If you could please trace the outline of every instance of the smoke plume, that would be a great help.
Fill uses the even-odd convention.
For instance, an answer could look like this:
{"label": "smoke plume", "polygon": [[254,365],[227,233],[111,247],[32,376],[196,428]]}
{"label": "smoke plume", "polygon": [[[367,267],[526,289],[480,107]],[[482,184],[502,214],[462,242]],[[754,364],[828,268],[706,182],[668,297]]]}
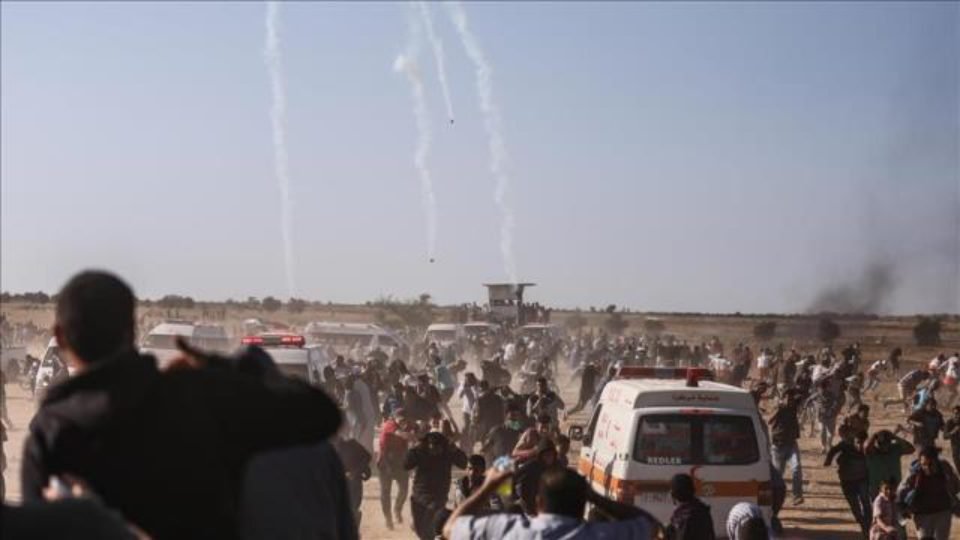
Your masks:
{"label": "smoke plume", "polygon": [[454,121],[454,114],[445,67],[443,43],[435,31],[429,6],[426,1],[418,1],[417,6],[426,35],[432,49],[436,66],[438,77],[446,108],[448,119],[452,125]]}
{"label": "smoke plume", "polygon": [[864,272],[851,281],[827,288],[821,291],[814,301],[809,310],[814,313],[826,312],[837,313],[866,314],[876,314],[890,308],[890,302],[897,285],[897,278],[894,264],[886,261],[874,261],[865,268]]}
{"label": "smoke plume", "polygon": [[410,35],[406,53],[398,56],[393,65],[394,71],[405,75],[409,83],[413,99],[413,110],[417,127],[418,137],[413,160],[420,178],[422,200],[427,224],[427,255],[432,263],[435,256],[437,229],[437,219],[436,202],[430,169],[427,164],[432,142],[432,132],[430,124],[430,116],[426,101],[423,82],[416,59],[419,47],[420,28],[414,19],[410,21]]}
{"label": "smoke plume", "polygon": [[519,282],[513,251],[513,238],[514,218],[512,209],[507,199],[510,180],[505,168],[508,157],[505,143],[502,136],[502,122],[499,108],[493,96],[492,83],[492,69],[481,46],[469,28],[466,14],[460,2],[446,2],[449,17],[456,28],[468,56],[474,65],[479,103],[488,137],[490,154],[490,169],[496,180],[494,198],[499,209],[501,218],[500,235],[500,247],[506,274],[513,283]]}
{"label": "smoke plume", "polygon": [[279,1],[267,1],[266,19],[265,58],[270,80],[272,102],[270,110],[274,156],[274,170],[281,197],[281,227],[287,289],[289,297],[294,297],[296,290],[294,274],[294,265],[292,227],[292,217],[293,209],[288,168],[288,156],[286,144],[286,92],[279,38]]}

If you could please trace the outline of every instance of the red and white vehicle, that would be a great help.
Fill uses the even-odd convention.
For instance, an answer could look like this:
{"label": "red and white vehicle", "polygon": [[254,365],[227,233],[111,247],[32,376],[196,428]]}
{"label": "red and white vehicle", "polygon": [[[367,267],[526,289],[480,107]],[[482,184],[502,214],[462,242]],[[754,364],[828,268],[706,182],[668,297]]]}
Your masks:
{"label": "red and white vehicle", "polygon": [[244,345],[257,345],[264,349],[272,358],[281,372],[287,375],[301,379],[318,386],[322,381],[322,369],[331,362],[321,345],[307,346],[304,336],[295,334],[281,333],[262,333],[257,335],[243,337],[240,342]]}
{"label": "red and white vehicle", "polygon": [[656,368],[622,367],[617,378],[607,384],[586,428],[575,426],[571,429],[572,438],[583,440],[578,469],[598,491],[616,499],[643,507],[664,523],[668,522],[674,508],[669,491],[671,478],[678,473],[689,473],[695,480],[696,494],[710,506],[717,538],[724,537],[727,514],[736,502],[756,502],[769,522],[772,501],[769,444],[757,406],[747,390],[713,381],[711,370],[694,368]]}

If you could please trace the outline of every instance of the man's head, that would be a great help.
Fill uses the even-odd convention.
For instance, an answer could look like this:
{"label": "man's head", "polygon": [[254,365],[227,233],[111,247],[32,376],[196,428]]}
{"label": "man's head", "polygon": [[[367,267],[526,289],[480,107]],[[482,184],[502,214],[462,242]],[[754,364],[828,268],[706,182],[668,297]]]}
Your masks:
{"label": "man's head", "polygon": [[958,406],[954,406],[952,410],[953,412],[953,416],[956,418],[960,418],[960,405],[956,405]]}
{"label": "man's head", "polygon": [[551,467],[555,465],[557,461],[557,451],[553,442],[549,439],[544,438],[540,440],[537,446],[537,458],[545,467]]}
{"label": "man's head", "polygon": [[769,536],[766,524],[762,517],[752,517],[741,523],[737,531],[737,540],[768,540]]}
{"label": "man's head", "polygon": [[515,404],[511,404],[507,407],[505,422],[508,428],[518,430],[522,427],[523,416],[519,408]]}
{"label": "man's head", "polygon": [[543,395],[541,394],[546,394],[549,389],[547,381],[545,377],[539,377],[536,381],[537,393]]}
{"label": "man's head", "polygon": [[861,431],[854,434],[854,443],[858,448],[862,450],[867,438],[866,432]]}
{"label": "man's head", "polygon": [[939,459],[939,450],[933,446],[927,446],[920,451],[919,460],[920,467],[924,474],[931,475],[935,473],[936,471]]}
{"label": "man's head", "polygon": [[893,443],[894,437],[892,432],[888,430],[882,430],[876,433],[875,439],[875,443],[877,448],[882,452],[887,452]]}
{"label": "man's head", "polygon": [[561,515],[579,520],[583,519],[586,502],[588,486],[584,478],[576,472],[567,468],[556,467],[546,470],[541,477],[537,497],[537,507],[538,513],[545,513]]}
{"label": "man's head", "polygon": [[436,456],[441,454],[446,446],[447,440],[441,433],[435,432],[429,432],[424,437],[424,443],[427,453],[430,455]]}
{"label": "man's head", "polygon": [[891,477],[884,479],[881,485],[881,492],[885,498],[892,500],[898,484],[895,477],[891,476]]}
{"label": "man's head", "polygon": [[671,480],[671,495],[675,502],[680,503],[685,503],[693,501],[695,497],[695,489],[693,480],[691,476],[687,474],[676,474]]}
{"label": "man's head", "polygon": [[490,388],[489,381],[488,381],[484,379],[479,382],[479,388],[482,393],[488,392]]}
{"label": "man's head", "polygon": [[548,415],[540,415],[537,419],[537,431],[542,435],[548,435],[551,433],[552,421],[551,417]]}
{"label": "man's head", "polygon": [[857,413],[861,418],[866,419],[869,417],[870,409],[869,405],[862,404],[858,406]]}
{"label": "man's head", "polygon": [[937,410],[937,403],[935,399],[931,397],[926,400],[926,401],[924,405],[924,409],[928,411],[933,411]]}
{"label": "man's head", "polygon": [[59,347],[69,365],[82,368],[123,352],[133,350],[135,341],[135,297],[130,287],[116,276],[102,271],[86,271],[72,277],[61,290],[57,300],[54,331]]}
{"label": "man's head", "polygon": [[468,458],[467,473],[476,481],[482,480],[486,470],[486,461],[483,455],[473,454]]}

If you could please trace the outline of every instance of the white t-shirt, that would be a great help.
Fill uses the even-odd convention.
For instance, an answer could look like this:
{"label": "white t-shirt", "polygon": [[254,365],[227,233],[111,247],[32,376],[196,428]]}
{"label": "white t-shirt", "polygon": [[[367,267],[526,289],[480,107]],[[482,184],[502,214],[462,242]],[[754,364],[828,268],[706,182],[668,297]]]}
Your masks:
{"label": "white t-shirt", "polygon": [[769,368],[770,364],[770,357],[765,354],[761,354],[757,359],[757,365],[759,369],[765,369]]}
{"label": "white t-shirt", "polygon": [[633,519],[610,522],[593,522],[589,523],[569,517],[555,514],[539,514],[534,517],[528,517],[522,514],[512,514],[500,513],[483,517],[471,516],[460,517],[454,524],[451,540],[617,540],[625,539],[638,540],[653,540],[654,529],[646,516],[641,516]]}

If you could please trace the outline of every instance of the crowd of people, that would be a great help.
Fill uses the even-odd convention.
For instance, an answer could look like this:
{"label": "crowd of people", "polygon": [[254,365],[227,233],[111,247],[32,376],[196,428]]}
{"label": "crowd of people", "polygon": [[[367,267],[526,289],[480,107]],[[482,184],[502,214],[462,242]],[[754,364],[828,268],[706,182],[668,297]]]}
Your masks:
{"label": "crowd of people", "polygon": [[[23,505],[3,507],[3,538],[357,538],[361,522],[364,483],[376,476],[380,489],[380,509],[388,529],[407,528],[420,539],[625,538],[713,539],[715,528],[708,503],[698,498],[695,478],[681,473],[669,480],[674,514],[663,524],[641,508],[602,496],[568,462],[571,441],[561,430],[566,418],[593,407],[621,366],[707,367],[727,382],[749,388],[765,417],[771,457],[772,516],[766,517],[754,499],[735,505],[720,528],[733,540],[766,539],[783,531],[779,516],[787,491],[783,476],[789,468],[793,505],[804,505],[802,436],[819,440],[825,466],[836,464],[840,489],[864,536],[877,540],[903,538],[905,518],[912,519],[920,539],[947,540],[960,486],[955,470],[960,456],[960,404],[945,421],[938,408],[938,395],[949,409],[955,397],[960,357],[945,355],[900,376],[902,350],[868,364],[856,343],[835,354],[829,347],[808,355],[781,346],[754,351],[739,343],[726,355],[719,339],[693,343],[657,336],[612,337],[602,334],[520,337],[506,330],[471,339],[460,347],[428,343],[410,350],[385,350],[376,346],[338,356],[324,370],[320,387],[283,376],[265,351],[249,346],[230,356],[209,353],[180,342],[182,357],[163,369],[136,350],[135,296],[127,285],[111,274],[85,271],[69,281],[57,297],[54,332],[72,376],[48,390],[32,423],[22,458]],[[872,407],[903,407],[905,421],[892,430],[871,430]],[[881,379],[898,377],[896,400],[877,395]],[[936,445],[941,436],[951,443],[953,464],[942,458]],[[560,387],[577,384],[577,403],[565,403]],[[573,374],[567,383],[559,380],[560,362]],[[904,475],[901,459],[914,456]]]}
{"label": "crowd of people", "polygon": [[[802,356],[792,349],[787,355],[763,351],[772,357],[761,362],[769,367],[767,379],[753,382],[757,398],[768,394],[776,399],[776,407],[769,421],[772,456],[775,468],[782,473],[790,469],[794,504],[803,504],[803,469],[798,442],[806,429],[807,436],[817,438],[827,468],[835,462],[840,488],[863,535],[872,539],[892,540],[905,537],[904,523],[909,517],[913,520],[919,539],[945,539],[950,537],[952,516],[960,514],[957,494],[960,489],[955,467],[960,466],[960,406],[953,407],[950,420],[946,422],[938,409],[937,391],[947,396],[948,407],[955,399],[960,355],[939,355],[928,363],[899,377],[902,349],[894,348],[887,357],[866,365],[856,342],[835,355],[828,347],[815,355]],[[871,430],[871,399],[880,407],[903,407],[905,421],[894,429]],[[876,391],[883,376],[897,379],[897,398],[883,399]],[[941,436],[950,442],[952,463],[941,456],[941,449],[936,446]],[[906,478],[902,478],[902,458],[913,455]]]}

